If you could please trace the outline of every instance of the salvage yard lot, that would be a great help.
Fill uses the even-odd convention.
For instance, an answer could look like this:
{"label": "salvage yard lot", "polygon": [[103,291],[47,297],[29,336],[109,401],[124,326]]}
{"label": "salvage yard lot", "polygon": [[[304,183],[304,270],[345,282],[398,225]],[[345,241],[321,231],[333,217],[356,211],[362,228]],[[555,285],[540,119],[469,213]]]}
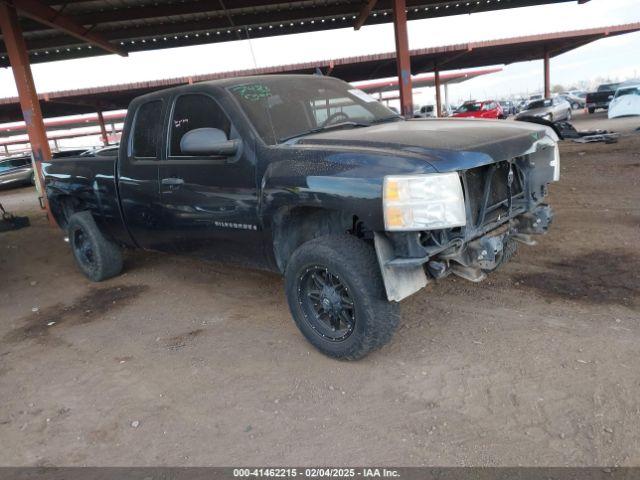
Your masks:
{"label": "salvage yard lot", "polygon": [[[562,144],[562,182],[551,187],[551,202],[557,213],[551,232],[534,247],[522,247],[513,261],[478,285],[453,277],[432,285],[402,303],[402,323],[391,343],[363,360],[349,363],[332,360],[313,350],[294,325],[287,308],[281,279],[276,275],[165,255],[135,252],[126,255],[125,275],[94,285],[78,272],[60,231],[50,229],[38,211],[31,189],[0,190],[0,199],[8,210],[30,215],[33,227],[0,235],[0,465],[364,465],[640,465],[640,178],[640,119],[618,121],[615,128],[625,132],[618,144]],[[603,113],[575,121],[577,128],[610,128]]]}

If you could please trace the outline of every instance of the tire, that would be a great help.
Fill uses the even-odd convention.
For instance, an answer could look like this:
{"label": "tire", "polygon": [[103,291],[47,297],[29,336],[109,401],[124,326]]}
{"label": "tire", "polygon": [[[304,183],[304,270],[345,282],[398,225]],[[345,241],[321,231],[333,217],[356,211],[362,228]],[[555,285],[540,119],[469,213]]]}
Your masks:
{"label": "tire", "polygon": [[75,260],[80,270],[92,281],[99,282],[115,276],[121,272],[123,263],[121,250],[118,246],[104,237],[98,228],[90,212],[84,211],[73,214],[70,218],[67,229],[69,240]]}
{"label": "tire", "polygon": [[590,114],[594,114],[596,109],[594,108],[588,108],[588,113]]}
{"label": "tire", "polygon": [[399,322],[399,304],[387,301],[378,261],[373,247],[354,237],[347,235],[329,235],[308,241],[295,250],[288,263],[285,273],[285,288],[290,311],[297,326],[310,343],[327,356],[340,359],[355,360],[384,345],[390,340]]}

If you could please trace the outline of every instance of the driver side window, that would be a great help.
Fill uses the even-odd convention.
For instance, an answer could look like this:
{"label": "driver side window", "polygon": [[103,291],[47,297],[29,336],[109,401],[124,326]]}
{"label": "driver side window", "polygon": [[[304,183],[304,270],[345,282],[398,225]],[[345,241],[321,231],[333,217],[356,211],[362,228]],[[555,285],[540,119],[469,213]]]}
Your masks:
{"label": "driver side window", "polygon": [[170,149],[169,155],[172,157],[191,156],[182,152],[180,148],[181,141],[184,135],[190,131],[201,128],[214,128],[224,131],[228,140],[231,130],[231,125],[229,120],[216,101],[207,95],[199,94],[189,94],[180,96],[176,100],[171,122]]}

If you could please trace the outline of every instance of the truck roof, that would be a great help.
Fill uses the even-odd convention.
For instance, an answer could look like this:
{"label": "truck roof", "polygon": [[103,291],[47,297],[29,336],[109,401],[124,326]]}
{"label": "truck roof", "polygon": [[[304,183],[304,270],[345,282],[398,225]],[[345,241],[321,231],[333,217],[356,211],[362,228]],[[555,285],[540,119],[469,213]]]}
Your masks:
{"label": "truck roof", "polygon": [[211,80],[159,90],[137,97],[132,101],[137,103],[138,100],[143,100],[165,95],[170,92],[179,90],[183,91],[188,89],[201,87],[204,85],[208,86],[225,88],[231,86],[240,85],[251,82],[253,83],[268,80],[272,81],[276,78],[283,79],[295,79],[324,78],[331,81],[344,82],[334,77],[326,76],[321,76],[313,74],[269,74],[267,75],[261,75],[245,76]]}

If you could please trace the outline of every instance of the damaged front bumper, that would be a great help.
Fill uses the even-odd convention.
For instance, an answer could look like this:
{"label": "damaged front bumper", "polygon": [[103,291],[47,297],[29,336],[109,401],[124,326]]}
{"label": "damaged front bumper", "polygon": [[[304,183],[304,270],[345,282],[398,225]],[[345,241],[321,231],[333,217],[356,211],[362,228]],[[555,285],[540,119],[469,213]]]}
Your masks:
{"label": "damaged front bumper", "polygon": [[545,234],[553,220],[553,212],[550,206],[541,203],[530,210],[474,230],[472,235],[462,235],[448,239],[441,244],[431,238],[426,242],[419,232],[405,233],[375,233],[375,246],[383,277],[388,299],[392,301],[400,301],[424,287],[433,279],[440,279],[452,274],[473,282],[479,282],[486,278],[487,273],[494,270],[507,261],[514,255],[518,243],[535,246],[534,236]]}

